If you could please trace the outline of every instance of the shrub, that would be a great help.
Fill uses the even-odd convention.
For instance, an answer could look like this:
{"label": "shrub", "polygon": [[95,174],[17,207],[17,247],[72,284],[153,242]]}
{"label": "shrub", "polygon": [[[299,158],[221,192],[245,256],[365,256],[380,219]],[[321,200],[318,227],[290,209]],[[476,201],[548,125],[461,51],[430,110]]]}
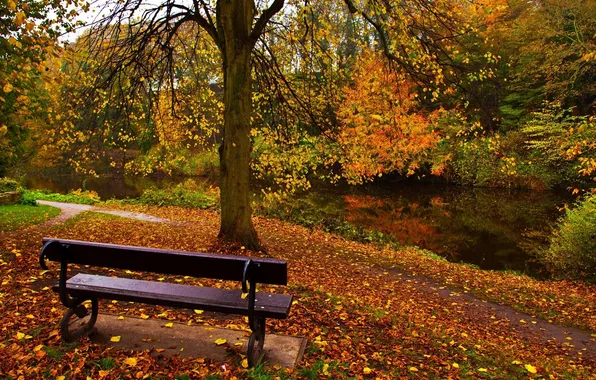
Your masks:
{"label": "shrub", "polygon": [[24,205],[33,206],[37,206],[36,198],[33,193],[27,191],[22,194],[20,199],[19,204]]}
{"label": "shrub", "polygon": [[541,259],[556,277],[562,278],[587,279],[596,282],[596,195],[592,194],[577,203],[575,208],[568,209],[565,215],[560,219],[551,239],[551,246],[544,252],[538,254]]}
{"label": "shrub", "polygon": [[47,191],[39,190],[27,190],[22,194],[22,199],[43,200],[83,204],[93,205],[101,201],[100,197],[96,192],[78,189],[69,192],[68,194],[51,193]]}
{"label": "shrub", "polygon": [[144,191],[138,201],[139,203],[163,206],[171,206],[194,207],[204,209],[214,207],[218,202],[216,190],[202,183],[198,183],[191,179],[189,179],[184,182],[179,184],[172,188],[166,189],[151,188]]}
{"label": "shrub", "polygon": [[13,179],[7,178],[0,178],[0,192],[12,192],[17,191],[17,190],[19,186],[17,181]]}

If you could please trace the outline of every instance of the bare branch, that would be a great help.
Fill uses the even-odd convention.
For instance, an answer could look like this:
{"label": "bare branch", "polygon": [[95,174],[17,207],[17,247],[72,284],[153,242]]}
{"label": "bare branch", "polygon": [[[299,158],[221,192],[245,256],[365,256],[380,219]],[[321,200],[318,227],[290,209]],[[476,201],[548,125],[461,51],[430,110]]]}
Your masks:
{"label": "bare branch", "polygon": [[275,0],[271,6],[265,10],[263,12],[255,24],[253,28],[249,38],[253,44],[257,41],[262,34],[265,27],[274,15],[278,13],[282,9],[284,5],[285,0]]}

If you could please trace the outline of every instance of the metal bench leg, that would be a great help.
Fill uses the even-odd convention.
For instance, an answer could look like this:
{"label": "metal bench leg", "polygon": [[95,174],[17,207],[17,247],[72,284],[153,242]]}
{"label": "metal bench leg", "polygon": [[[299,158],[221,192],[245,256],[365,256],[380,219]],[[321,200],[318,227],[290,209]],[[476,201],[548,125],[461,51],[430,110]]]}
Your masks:
{"label": "metal bench leg", "polygon": [[263,354],[263,350],[265,335],[265,327],[266,325],[265,318],[255,318],[254,321],[253,331],[249,339],[248,348],[248,363],[249,367],[254,367],[258,363],[261,358]]}
{"label": "metal bench leg", "polygon": [[66,342],[73,342],[81,338],[81,337],[90,335],[96,331],[94,327],[98,314],[98,298],[91,298],[92,305],[90,318],[85,324],[74,331],[69,331],[69,326],[71,322],[71,316],[76,315],[80,320],[89,314],[84,305],[80,304],[72,308],[69,308],[65,313],[60,323],[60,330],[62,339]]}

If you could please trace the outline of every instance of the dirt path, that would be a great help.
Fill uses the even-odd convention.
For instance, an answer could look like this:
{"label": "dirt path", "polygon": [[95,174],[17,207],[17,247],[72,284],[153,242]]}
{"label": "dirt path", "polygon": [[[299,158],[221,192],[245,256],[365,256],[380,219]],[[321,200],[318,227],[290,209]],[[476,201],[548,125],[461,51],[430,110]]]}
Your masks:
{"label": "dirt path", "polygon": [[435,282],[428,278],[412,276],[398,269],[375,268],[380,273],[384,273],[386,278],[398,282],[405,281],[412,285],[414,289],[429,296],[438,296],[452,301],[451,305],[458,309],[460,315],[477,323],[496,326],[500,324],[508,327],[512,332],[529,340],[539,341],[544,344],[559,346],[573,356],[579,356],[591,360],[596,360],[596,343],[589,332],[574,328],[557,325],[531,315],[518,311],[511,307],[502,305],[492,302],[482,300],[467,291],[457,290]]}
{"label": "dirt path", "polygon": [[113,215],[131,219],[159,223],[177,224],[175,222],[170,220],[141,213],[117,210],[112,210],[89,205],[85,205],[50,201],[38,200],[39,204],[55,207],[60,209],[61,211],[60,215],[43,223],[43,224],[36,226],[40,229],[52,226],[64,222],[73,217],[83,212],[89,211]]}

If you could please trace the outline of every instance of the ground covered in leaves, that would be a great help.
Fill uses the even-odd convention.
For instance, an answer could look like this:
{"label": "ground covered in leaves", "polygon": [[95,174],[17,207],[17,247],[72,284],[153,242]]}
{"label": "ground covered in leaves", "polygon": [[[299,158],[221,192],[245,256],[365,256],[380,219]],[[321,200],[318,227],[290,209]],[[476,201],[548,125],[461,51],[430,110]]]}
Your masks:
{"label": "ground covered in leaves", "polygon": [[[0,265],[3,275],[0,289],[0,374],[12,378],[173,378],[209,378],[213,379],[254,378],[465,378],[596,378],[596,350],[582,349],[571,339],[549,339],[518,327],[521,323],[496,314],[491,307],[475,307],[473,313],[468,303],[471,296],[513,307],[535,317],[523,322],[528,324],[549,322],[588,329],[587,339],[596,340],[596,286],[579,282],[541,282],[519,275],[485,271],[444,261],[417,249],[392,250],[347,241],[339,237],[278,221],[258,218],[254,221],[270,256],[289,260],[289,287],[267,290],[294,294],[296,301],[286,321],[268,321],[267,331],[284,334],[307,336],[309,343],[303,360],[296,370],[287,370],[265,365],[253,370],[243,368],[241,357],[233,352],[225,363],[208,360],[161,356],[153,351],[117,350],[83,340],[77,344],[61,344],[56,327],[64,309],[49,288],[58,276],[58,266],[44,272],[39,268],[38,256],[43,236],[196,251],[214,250],[241,255],[265,255],[241,249],[214,247],[218,228],[218,214],[208,211],[156,207],[139,210],[177,222],[160,224],[87,213],[49,230],[5,233],[0,240]],[[225,317],[119,302],[102,301],[100,311],[125,315],[221,326],[245,325],[243,318]],[[157,279],[162,276],[113,271],[118,276]],[[165,277],[165,281],[193,284],[199,280],[183,277]],[[239,284],[200,280],[202,284],[238,288]]]}

